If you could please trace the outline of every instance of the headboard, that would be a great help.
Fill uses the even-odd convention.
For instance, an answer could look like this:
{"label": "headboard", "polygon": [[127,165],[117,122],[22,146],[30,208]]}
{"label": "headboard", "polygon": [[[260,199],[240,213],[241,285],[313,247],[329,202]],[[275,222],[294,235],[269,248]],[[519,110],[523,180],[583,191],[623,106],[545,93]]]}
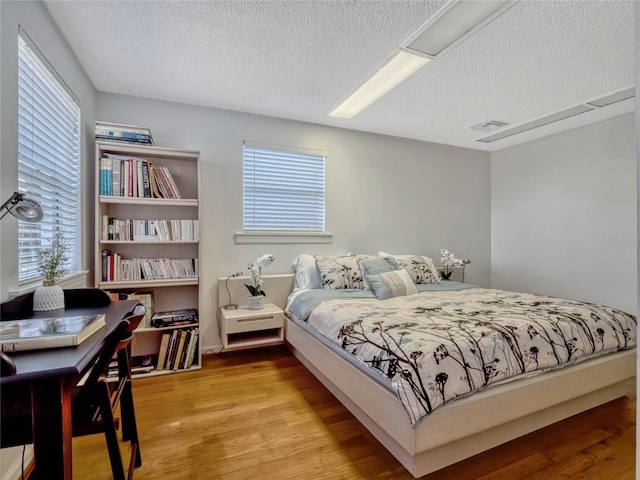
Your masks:
{"label": "headboard", "polygon": [[[266,294],[265,303],[272,303],[284,309],[286,305],[288,296],[292,292],[294,275],[292,273],[288,274],[262,275],[264,282],[263,288]],[[242,276],[234,278],[230,278],[228,282],[229,291],[231,298],[230,302],[225,285],[226,277],[219,277],[218,282],[218,307],[222,307],[230,303],[234,303],[240,306],[246,305],[249,293],[244,284],[250,282],[250,276]]]}

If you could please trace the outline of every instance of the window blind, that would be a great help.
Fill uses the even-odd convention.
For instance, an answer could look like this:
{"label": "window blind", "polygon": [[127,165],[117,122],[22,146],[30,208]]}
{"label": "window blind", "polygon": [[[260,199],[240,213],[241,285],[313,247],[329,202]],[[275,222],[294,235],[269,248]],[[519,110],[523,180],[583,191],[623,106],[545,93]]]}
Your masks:
{"label": "window blind", "polygon": [[325,232],[325,165],[326,155],[321,152],[317,153],[268,148],[246,142],[243,146],[243,231],[281,232]]}
{"label": "window blind", "polygon": [[80,124],[81,112],[77,101],[40,57],[25,33],[21,29],[18,44],[18,190],[27,197],[40,203],[44,215],[41,223],[18,222],[19,266],[18,278],[20,282],[36,279],[41,276],[37,259],[38,248],[48,247],[56,232],[61,232],[68,247],[66,269],[71,272],[79,270],[80,264]]}

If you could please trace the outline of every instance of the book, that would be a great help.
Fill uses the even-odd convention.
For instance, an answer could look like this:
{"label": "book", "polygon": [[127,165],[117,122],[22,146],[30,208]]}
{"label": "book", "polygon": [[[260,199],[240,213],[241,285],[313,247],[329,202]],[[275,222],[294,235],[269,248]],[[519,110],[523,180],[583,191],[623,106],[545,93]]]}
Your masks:
{"label": "book", "polygon": [[176,349],[176,352],[172,367],[173,371],[178,370],[180,365],[184,350],[185,343],[187,335],[187,333],[184,329],[178,332],[178,345]]}
{"label": "book", "polygon": [[61,317],[33,318],[0,322],[0,347],[3,352],[8,352],[78,346],[95,333],[105,326],[105,319],[104,314],[98,315],[84,315]]}
{"label": "book", "polygon": [[179,330],[173,330],[170,337],[164,367],[164,369],[171,370],[174,361],[179,338]]}
{"label": "book", "polygon": [[178,310],[159,312],[154,313],[151,318],[151,327],[159,327],[181,325],[192,324],[198,322],[197,313],[196,309],[181,309],[183,310]]}
{"label": "book", "polygon": [[163,369],[166,362],[167,353],[170,339],[171,337],[171,333],[164,333],[162,336],[159,350],[158,354],[157,369]]}
{"label": "book", "polygon": [[197,345],[198,335],[198,329],[194,329],[190,331],[189,343],[187,351],[183,368],[189,368],[192,366]]}

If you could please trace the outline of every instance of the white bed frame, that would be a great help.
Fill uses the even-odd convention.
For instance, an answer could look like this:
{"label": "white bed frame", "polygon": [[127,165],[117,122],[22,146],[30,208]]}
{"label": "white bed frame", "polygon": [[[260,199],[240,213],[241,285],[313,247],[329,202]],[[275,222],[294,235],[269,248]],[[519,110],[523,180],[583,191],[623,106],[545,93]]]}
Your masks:
{"label": "white bed frame", "polygon": [[[287,318],[285,341],[292,352],[396,458],[415,478],[420,477],[536,430],[629,393],[636,374],[636,350],[620,352],[584,361],[568,367],[497,386],[437,409],[415,428],[411,426],[408,415],[398,398],[313,337],[291,320]],[[285,292],[292,282],[288,275],[280,275],[271,280],[282,283],[274,291]],[[286,304],[286,295],[279,294],[270,300],[283,308]]]}

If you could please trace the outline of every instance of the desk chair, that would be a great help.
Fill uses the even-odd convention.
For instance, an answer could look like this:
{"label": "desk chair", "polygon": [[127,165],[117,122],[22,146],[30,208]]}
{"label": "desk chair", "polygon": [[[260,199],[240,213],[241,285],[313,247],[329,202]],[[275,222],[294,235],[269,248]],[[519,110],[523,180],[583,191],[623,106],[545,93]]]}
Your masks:
{"label": "desk chair", "polygon": [[113,357],[120,348],[125,348],[130,341],[132,334],[128,331],[131,323],[125,318],[107,338],[103,349],[95,362],[81,383],[72,394],[72,431],[74,437],[100,433],[104,433],[107,445],[114,480],[124,480],[125,476],[117,436],[118,421],[114,418],[114,411],[120,398],[114,398],[111,390],[106,380],[105,372]]}
{"label": "desk chair", "polygon": [[[73,436],[79,436],[98,433],[104,430],[114,480],[124,480],[125,476],[116,432],[120,422],[114,415],[119,405],[120,410],[122,429],[122,440],[130,443],[131,454],[126,477],[129,480],[133,479],[134,469],[142,465],[137,429],[132,391],[131,362],[131,341],[133,337],[133,330],[138,327],[145,314],[145,309],[142,305],[138,305],[130,316],[125,319],[127,326],[121,339],[115,346],[115,350],[105,363],[98,364],[86,381],[95,383],[97,390],[94,397],[100,400],[99,411],[93,406],[80,403],[79,408],[84,409],[79,414],[83,420],[76,422],[76,411],[74,403],[73,418]],[[115,355],[118,366],[118,376],[115,382],[107,380],[106,372]]]}
{"label": "desk chair", "polygon": [[141,305],[137,305],[132,315],[127,318],[129,325],[127,332],[126,340],[121,342],[117,347],[116,352],[118,368],[118,378],[117,382],[109,384],[112,398],[115,402],[115,406],[120,400],[120,411],[122,419],[122,437],[123,441],[130,441],[131,453],[129,468],[129,479],[133,478],[133,469],[141,466],[141,455],[139,445],[132,389],[131,362],[131,340],[133,336],[133,331],[137,328],[144,317],[146,309]]}

